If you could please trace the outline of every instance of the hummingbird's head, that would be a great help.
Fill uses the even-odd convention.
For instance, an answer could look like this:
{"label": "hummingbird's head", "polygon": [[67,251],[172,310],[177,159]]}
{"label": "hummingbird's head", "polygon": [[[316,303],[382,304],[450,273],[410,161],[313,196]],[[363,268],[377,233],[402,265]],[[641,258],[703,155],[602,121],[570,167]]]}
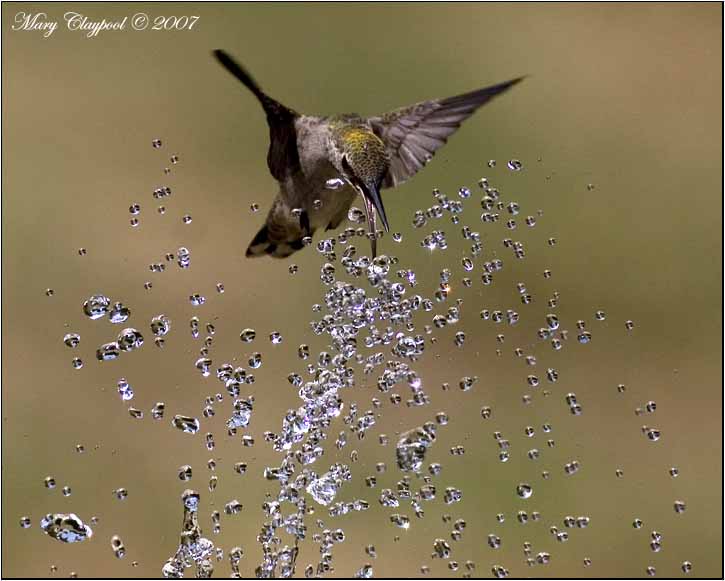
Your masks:
{"label": "hummingbird's head", "polygon": [[384,142],[371,131],[363,127],[348,126],[339,131],[336,146],[337,155],[334,162],[342,177],[364,197],[367,206],[374,207],[381,219],[386,231],[390,230],[380,194],[381,185],[388,168],[389,159]]}

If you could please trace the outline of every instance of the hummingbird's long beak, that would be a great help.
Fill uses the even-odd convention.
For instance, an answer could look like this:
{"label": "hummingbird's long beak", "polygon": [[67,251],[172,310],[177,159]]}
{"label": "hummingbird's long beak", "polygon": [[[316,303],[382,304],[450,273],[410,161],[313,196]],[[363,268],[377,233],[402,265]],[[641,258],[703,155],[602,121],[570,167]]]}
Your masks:
{"label": "hummingbird's long beak", "polygon": [[378,187],[373,184],[368,185],[363,185],[361,188],[361,192],[366,200],[373,205],[380,217],[386,232],[389,232],[389,226]]}
{"label": "hummingbird's long beak", "polygon": [[364,203],[365,211],[368,223],[368,230],[370,234],[371,252],[372,258],[375,259],[377,255],[377,239],[375,235],[376,233],[376,211],[371,200],[361,192]]}

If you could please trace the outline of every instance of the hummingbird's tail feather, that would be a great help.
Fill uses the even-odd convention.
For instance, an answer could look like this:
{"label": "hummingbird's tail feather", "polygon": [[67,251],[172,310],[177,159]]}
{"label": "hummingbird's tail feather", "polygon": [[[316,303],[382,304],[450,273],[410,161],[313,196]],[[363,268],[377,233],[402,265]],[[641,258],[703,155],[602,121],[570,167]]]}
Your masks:
{"label": "hummingbird's tail feather", "polygon": [[277,258],[285,258],[305,247],[303,237],[310,236],[315,232],[310,228],[310,223],[307,212],[303,211],[297,216],[290,210],[282,199],[278,195],[269,213],[265,224],[254,237],[246,251],[246,257],[250,258],[268,255]]}
{"label": "hummingbird's tail feather", "polygon": [[253,258],[268,255],[277,258],[285,258],[303,248],[304,244],[301,238],[297,240],[287,241],[272,241],[269,236],[269,231],[266,225],[261,228],[248,247],[246,253],[246,257]]}

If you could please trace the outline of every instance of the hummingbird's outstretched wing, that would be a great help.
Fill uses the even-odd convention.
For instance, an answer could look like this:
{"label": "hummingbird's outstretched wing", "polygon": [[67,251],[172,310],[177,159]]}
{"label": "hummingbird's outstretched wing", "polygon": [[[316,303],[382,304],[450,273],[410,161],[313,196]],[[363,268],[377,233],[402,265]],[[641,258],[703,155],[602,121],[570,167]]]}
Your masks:
{"label": "hummingbird's outstretched wing", "polygon": [[368,119],[375,134],[385,142],[390,156],[390,165],[383,182],[383,187],[396,187],[411,177],[427,163],[438,149],[446,143],[448,137],[458,129],[462,123],[480,107],[522,80],[524,76],[506,82],[453,97],[422,102]]}
{"label": "hummingbird's outstretched wing", "polygon": [[225,51],[217,49],[213,51],[214,56],[223,67],[246,86],[258,99],[265,111],[270,132],[270,145],[267,159],[270,172],[275,179],[281,181],[298,172],[301,168],[298,154],[295,121],[298,116],[296,112],[284,106],[264,93],[248,72],[229,55]]}

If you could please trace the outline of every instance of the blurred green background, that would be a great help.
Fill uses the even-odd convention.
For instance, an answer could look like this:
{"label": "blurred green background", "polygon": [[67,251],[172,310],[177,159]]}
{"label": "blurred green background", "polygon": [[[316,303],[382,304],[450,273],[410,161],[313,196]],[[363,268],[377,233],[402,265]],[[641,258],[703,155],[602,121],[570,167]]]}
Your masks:
{"label": "blurred green background", "polygon": [[[310,306],[322,298],[318,254],[308,248],[285,262],[242,258],[277,188],[266,170],[267,128],[258,103],[214,62],[209,51],[223,47],[245,64],[271,96],[302,112],[375,114],[423,99],[447,96],[528,73],[529,79],[470,119],[423,173],[385,197],[390,222],[406,237],[400,246],[386,238],[381,247],[418,272],[421,294],[432,295],[442,266],[455,270],[453,299],[462,298],[467,347],[456,350],[448,328],[417,366],[433,404],[419,409],[384,404],[379,425],[364,440],[327,453],[313,468],[320,472],[355,449],[361,454],[338,500],[366,498],[372,509],[336,520],[317,510],[328,527],[344,527],[348,539],[335,549],[335,574],[348,577],[369,561],[378,576],[415,576],[426,563],[434,576],[461,575],[468,558],[476,563],[475,575],[489,576],[493,564],[505,565],[513,576],[644,576],[649,565],[661,576],[682,576],[682,561],[692,561],[694,576],[722,577],[722,253],[722,7],[718,4],[222,4],[2,4],[3,164],[2,575],[11,576],[66,576],[156,576],[177,545],[182,513],[179,494],[190,485],[202,492],[201,525],[219,547],[243,546],[242,574],[250,577],[261,556],[257,541],[265,492],[277,490],[260,476],[263,468],[279,461],[261,434],[279,429],[284,412],[299,403],[285,376],[305,370],[295,351],[303,341],[319,352],[325,344],[309,332]],[[491,287],[461,288],[459,227],[436,221],[420,232],[410,227],[413,210],[430,206],[433,186],[451,194],[484,176],[523,208],[521,217],[543,209],[536,228],[509,232],[480,223],[477,190],[462,221],[483,233],[487,257],[500,253],[507,267]],[[377,500],[381,488],[395,488],[394,449],[377,444],[380,432],[392,436],[432,418],[440,410],[452,417],[426,460],[442,462],[438,500],[426,505],[426,518],[414,519],[409,532],[395,529]],[[206,396],[224,390],[194,368],[207,321],[215,324],[213,367],[260,350],[266,359],[248,393],[256,396],[253,449],[225,436],[228,397],[196,437],[180,433],[168,421],[176,412],[199,416]],[[131,307],[131,323],[147,336],[144,348],[105,365],[94,361],[95,348],[120,329],[82,316],[82,300],[99,291]],[[63,13],[76,10],[97,21],[133,15],[200,15],[193,31],[104,32],[94,39],[64,29]],[[571,340],[560,353],[534,338],[553,290],[561,294],[558,314],[573,333],[576,319],[586,320],[595,340],[585,347]],[[48,512],[75,512],[85,520],[99,516],[93,540],[65,546],[41,534],[38,520]],[[462,541],[451,542],[458,572],[430,556],[434,538],[450,538],[445,512],[468,522]],[[44,12],[62,25],[51,37],[10,28],[18,12]],[[147,267],[183,245],[192,251],[192,268],[152,274]],[[516,308],[523,316],[519,327],[500,328],[477,317],[483,308]],[[567,516],[589,515],[592,524],[559,544],[548,530]],[[153,346],[147,322],[162,311],[173,320],[165,350]],[[240,515],[222,518],[222,534],[212,536],[209,513],[235,497],[246,507]],[[433,227],[447,230],[451,249],[428,256],[417,244]],[[548,365],[561,373],[548,398],[526,387],[527,373],[543,376]],[[133,385],[144,420],[133,420],[115,390],[122,375]],[[372,379],[343,395],[365,411],[378,393]],[[506,234],[527,244],[527,259],[515,262],[499,243]],[[550,565],[527,567],[522,543],[552,554]],[[441,391],[442,381],[455,386],[464,374],[482,378],[472,392]],[[439,499],[446,485],[463,489],[463,502],[447,508]],[[511,440],[511,461],[500,464],[494,430]],[[163,184],[174,189],[161,216],[151,192]],[[573,390],[585,409],[581,418],[570,415],[563,396]],[[218,489],[209,494],[206,460],[217,458]],[[127,557],[115,560],[108,541],[116,533],[125,541]],[[389,467],[373,490],[362,483],[383,460]],[[519,510],[541,511],[542,521],[520,525],[514,515]],[[304,544],[298,572],[318,558],[316,545]],[[514,284],[525,281],[536,302],[521,306]],[[517,482],[531,482],[535,495],[523,502],[513,493]],[[237,336],[244,326],[258,329],[257,343],[243,346]],[[155,401],[166,402],[166,420],[154,423],[148,411]],[[539,358],[533,369],[512,354],[517,345]],[[66,332],[80,332],[82,344],[73,352],[61,343]],[[662,429],[662,440],[650,443],[639,431],[644,424]],[[187,462],[195,468],[192,482],[179,482],[176,469]],[[637,417],[633,411],[649,400],[657,401],[656,414]],[[129,227],[131,203],[141,203],[140,228]],[[202,339],[192,340],[188,320],[195,315],[201,320]],[[187,299],[194,291],[207,296],[206,306],[194,309]],[[285,334],[282,345],[272,348],[265,337],[275,329]],[[210,454],[202,443],[206,430],[214,433],[218,447]],[[663,533],[662,552],[649,550],[653,530]],[[576,458],[583,468],[567,478],[561,466]],[[504,167],[507,159],[522,159],[524,170],[514,174]],[[485,543],[490,532],[504,540],[498,552]],[[247,476],[233,474],[233,463],[249,462]],[[173,153],[181,157],[168,176],[162,173]],[[374,542],[379,558],[371,561],[362,547]],[[480,406],[491,405],[495,415],[484,423]],[[675,515],[673,501],[686,500],[687,512]],[[467,447],[461,458],[447,453],[453,444]],[[525,458],[532,446],[543,452],[538,462]],[[130,494],[122,503],[112,493],[122,485]],[[55,476],[58,488],[45,490],[44,476]],[[70,367],[74,355],[86,361],[79,372]],[[24,514],[34,522],[27,531],[17,523]],[[527,424],[537,428],[535,439],[523,437]],[[608,313],[602,324],[593,319],[599,307]],[[533,393],[532,405],[521,404],[523,393]],[[295,277],[286,268],[292,261],[301,268]],[[226,559],[215,575],[229,576]]]}

